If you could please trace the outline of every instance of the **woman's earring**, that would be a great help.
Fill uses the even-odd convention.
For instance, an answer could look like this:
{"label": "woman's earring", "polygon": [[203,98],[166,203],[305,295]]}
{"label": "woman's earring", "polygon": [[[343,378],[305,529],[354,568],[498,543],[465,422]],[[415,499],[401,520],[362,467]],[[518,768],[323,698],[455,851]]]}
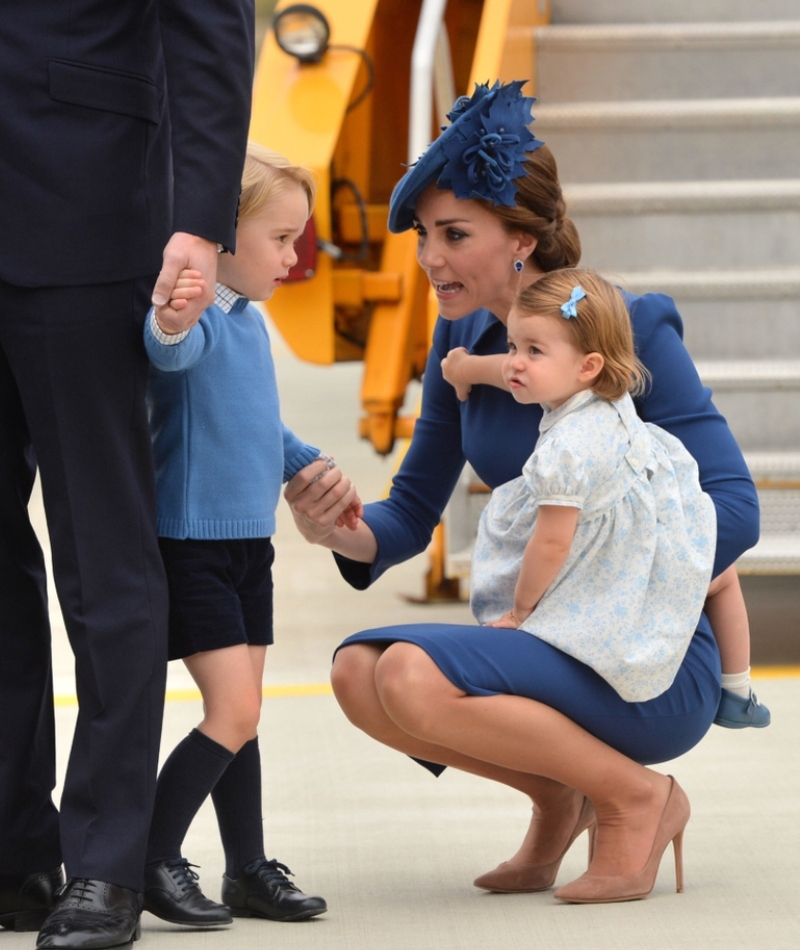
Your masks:
{"label": "woman's earring", "polygon": [[520,259],[516,259],[513,266],[517,273],[521,273],[524,266],[524,262]]}

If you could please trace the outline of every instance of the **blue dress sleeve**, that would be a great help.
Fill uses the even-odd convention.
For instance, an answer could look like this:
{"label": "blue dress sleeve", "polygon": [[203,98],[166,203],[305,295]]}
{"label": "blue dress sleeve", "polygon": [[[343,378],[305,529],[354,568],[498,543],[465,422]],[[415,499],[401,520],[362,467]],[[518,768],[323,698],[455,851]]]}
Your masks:
{"label": "blue dress sleeve", "polygon": [[657,424],[680,440],[697,462],[702,489],[711,496],[716,508],[718,533],[714,577],[728,567],[744,552],[756,544],[759,534],[759,508],[756,490],[739,447],[724,418],[713,404],[711,390],[703,385],[683,342],[683,325],[672,299],[664,295],[650,294],[639,297],[625,294],[633,323],[638,355],[653,377],[645,394],[634,400],[639,415],[644,421]]}
{"label": "blue dress sleeve", "polygon": [[451,347],[449,323],[439,320],[425,370],[421,406],[410,446],[394,479],[388,499],[365,506],[364,519],[374,534],[378,545],[378,554],[373,564],[363,564],[335,554],[335,558],[343,577],[356,589],[365,589],[387,570],[425,550],[453,491],[464,464],[459,403],[452,386],[442,376],[440,362]]}

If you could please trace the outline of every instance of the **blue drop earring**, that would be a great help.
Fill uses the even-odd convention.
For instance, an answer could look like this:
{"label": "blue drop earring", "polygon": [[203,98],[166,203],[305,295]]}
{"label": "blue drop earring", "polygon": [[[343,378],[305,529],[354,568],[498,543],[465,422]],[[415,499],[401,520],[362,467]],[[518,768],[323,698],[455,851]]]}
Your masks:
{"label": "blue drop earring", "polygon": [[516,259],[513,266],[517,273],[521,273],[524,266],[524,262],[520,259]]}

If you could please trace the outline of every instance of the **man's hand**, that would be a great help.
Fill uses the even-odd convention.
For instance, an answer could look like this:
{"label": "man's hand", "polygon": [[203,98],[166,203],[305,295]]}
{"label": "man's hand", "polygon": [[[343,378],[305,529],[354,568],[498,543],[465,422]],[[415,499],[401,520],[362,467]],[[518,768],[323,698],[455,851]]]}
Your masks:
{"label": "man's hand", "polygon": [[[200,237],[182,232],[175,232],[165,248],[162,268],[154,288],[152,299],[155,309],[157,322],[164,332],[173,334],[187,330],[197,322],[204,311],[213,301],[216,283],[217,259],[217,248],[215,243]],[[196,271],[200,278],[195,278],[195,286],[202,286],[202,292],[192,297],[177,294],[179,281],[187,270]]]}

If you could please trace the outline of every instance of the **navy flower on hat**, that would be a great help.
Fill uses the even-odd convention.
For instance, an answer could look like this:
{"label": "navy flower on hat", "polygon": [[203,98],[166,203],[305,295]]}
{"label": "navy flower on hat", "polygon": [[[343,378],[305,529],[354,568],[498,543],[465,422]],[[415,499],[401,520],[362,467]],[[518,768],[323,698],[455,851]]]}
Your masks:
{"label": "navy flower on hat", "polygon": [[[458,198],[483,198],[497,205],[514,206],[517,189],[514,179],[525,175],[524,162],[527,153],[542,145],[528,129],[528,123],[532,121],[531,108],[536,99],[521,96],[522,81],[501,86],[498,82],[490,89],[488,85],[478,85],[472,98],[462,96],[448,115],[455,134],[441,144],[446,161],[438,181],[439,187],[452,190]],[[464,115],[466,120],[458,121]]]}
{"label": "navy flower on hat", "polygon": [[451,123],[397,184],[390,200],[389,229],[396,233],[412,227],[416,200],[425,187],[435,181],[440,189],[450,189],[460,199],[482,198],[498,205],[513,206],[518,188],[514,181],[525,174],[524,162],[527,154],[544,144],[535,138],[528,127],[533,120],[531,108],[536,99],[520,94],[525,81],[507,83],[477,84],[473,95],[459,98],[448,116]]}

